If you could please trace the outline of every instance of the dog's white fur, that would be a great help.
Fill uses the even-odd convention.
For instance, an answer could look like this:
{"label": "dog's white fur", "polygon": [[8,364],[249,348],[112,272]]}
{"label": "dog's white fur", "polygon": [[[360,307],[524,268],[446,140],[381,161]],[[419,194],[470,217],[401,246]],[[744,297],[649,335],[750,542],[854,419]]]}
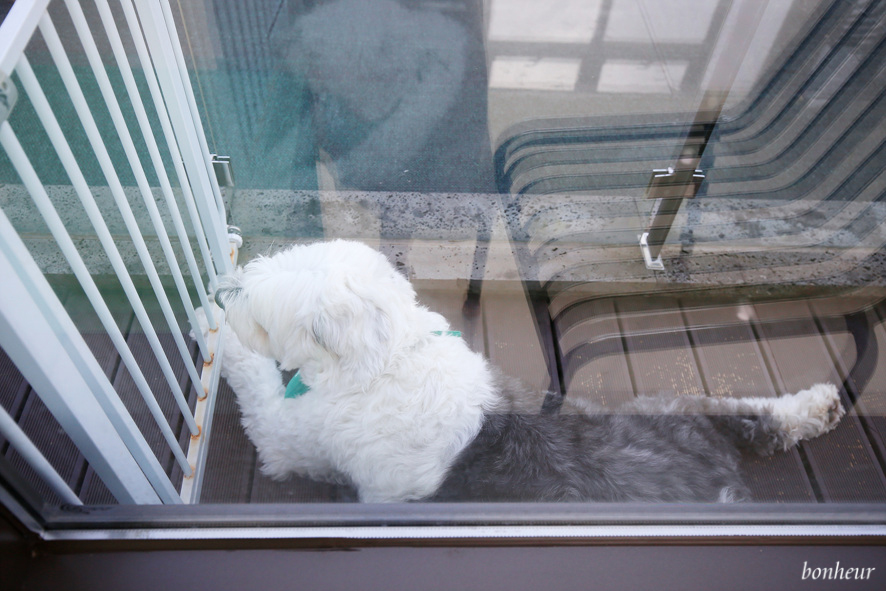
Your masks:
{"label": "dog's white fur", "polygon": [[[387,501],[425,498],[437,489],[454,458],[479,431],[484,413],[493,410],[499,397],[485,359],[471,351],[462,339],[433,333],[451,328],[443,317],[417,304],[414,289],[380,253],[356,243],[338,241],[299,247],[251,262],[232,279],[249,293],[226,306],[226,319],[230,327],[224,346],[222,372],[238,396],[246,432],[258,450],[265,474],[280,479],[295,471],[318,479],[348,481],[356,486],[363,501]],[[280,374],[273,359],[285,370],[297,369],[310,391],[296,399],[284,399]]]}
{"label": "dog's white fur", "polygon": [[[443,317],[418,304],[412,285],[393,268],[383,255],[358,242],[337,241],[294,247],[270,257],[260,257],[223,280],[218,296],[225,305],[224,317],[230,329],[224,335],[222,374],[237,394],[247,435],[256,446],[264,474],[281,480],[294,472],[317,479],[351,483],[365,502],[414,500],[429,497],[438,489],[457,456],[479,433],[486,414],[513,410],[514,400],[506,401],[497,377],[482,356],[471,351],[462,339],[444,335],[450,327]],[[785,425],[784,447],[831,430],[843,413],[835,386],[819,384],[792,396],[725,401],[695,397],[677,397],[669,407],[642,397],[629,406],[632,413],[691,412],[744,413],[753,408],[771,414]],[[278,362],[282,370],[298,370],[309,391],[295,399],[286,399]],[[209,330],[201,310],[199,330]],[[575,410],[594,412],[577,404]],[[720,500],[730,500],[728,490]]]}

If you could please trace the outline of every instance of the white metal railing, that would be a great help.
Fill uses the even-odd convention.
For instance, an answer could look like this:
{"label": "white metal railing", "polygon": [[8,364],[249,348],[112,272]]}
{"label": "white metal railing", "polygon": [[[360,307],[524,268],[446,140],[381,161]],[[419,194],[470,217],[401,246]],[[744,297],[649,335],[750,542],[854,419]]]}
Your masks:
{"label": "white metal railing", "polygon": [[[168,0],[115,0],[114,10],[107,0],[94,0],[100,22],[89,22],[77,0],[56,0],[50,17],[48,0],[17,0],[0,29],[0,143],[107,333],[185,477],[178,491],[153,452],[6,215],[0,209],[0,274],[4,283],[0,296],[0,344],[120,503],[196,502],[199,497],[216,385],[218,330],[207,342],[197,330],[195,336],[205,367],[196,368],[175,315],[175,306],[196,326],[195,305],[189,292],[197,293],[197,305],[206,308],[211,328],[217,328],[206,295],[214,289],[218,275],[232,270],[239,244],[227,233],[225,207],[214,173]],[[17,101],[27,97],[70,182],[154,355],[192,442],[185,451],[111,312],[9,119]],[[170,333],[192,384],[203,389],[193,412],[112,234],[84,174],[79,157],[69,142],[70,128],[62,125],[27,57],[30,38],[40,36],[106,182],[136,252],[142,273],[147,277],[166,324],[158,331]],[[169,296],[129,200],[133,192],[125,187],[96,121],[96,108],[109,115],[162,256],[176,290]],[[73,494],[6,412],[0,414],[0,432],[67,503]],[[53,20],[61,18],[75,34],[99,92],[85,93]],[[114,91],[96,39],[110,45],[114,66],[123,80],[124,90]],[[128,38],[149,91],[142,96],[121,33]],[[154,171],[168,216],[164,221],[146,172],[147,164]],[[127,121],[123,107],[135,114],[135,122]],[[185,259],[180,266],[175,246]],[[147,148],[140,154],[136,140]],[[165,158],[156,138],[166,147]],[[127,30],[116,28],[122,20]]]}

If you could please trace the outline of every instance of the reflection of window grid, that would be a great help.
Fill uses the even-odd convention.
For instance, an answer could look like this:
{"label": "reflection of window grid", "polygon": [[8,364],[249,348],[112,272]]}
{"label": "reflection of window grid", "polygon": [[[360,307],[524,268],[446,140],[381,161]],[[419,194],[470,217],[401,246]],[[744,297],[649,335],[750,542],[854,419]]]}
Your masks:
{"label": "reflection of window grid", "polygon": [[700,42],[625,41],[615,40],[619,36],[610,34],[607,41],[607,31],[615,0],[602,0],[599,7],[598,18],[590,43],[529,42],[516,40],[489,39],[487,43],[491,60],[510,57],[526,57],[530,51],[539,59],[579,60],[581,64],[574,90],[578,92],[597,92],[605,62],[664,63],[675,63],[686,64],[685,73],[679,81],[672,81],[680,91],[697,89],[706,69],[716,42],[718,33],[728,12],[732,0],[718,0],[712,11],[704,40]]}
{"label": "reflection of window grid", "polygon": [[573,60],[553,58],[524,58],[508,56],[497,58],[492,62],[489,73],[489,88],[528,89],[566,91],[574,91],[581,64],[579,60]]}

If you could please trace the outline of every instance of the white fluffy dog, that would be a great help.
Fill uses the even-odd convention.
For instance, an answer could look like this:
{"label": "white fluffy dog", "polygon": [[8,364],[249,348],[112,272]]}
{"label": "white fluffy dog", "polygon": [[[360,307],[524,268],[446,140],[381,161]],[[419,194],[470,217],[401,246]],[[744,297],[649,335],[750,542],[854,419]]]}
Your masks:
{"label": "white fluffy dog", "polygon": [[[259,257],[224,280],[216,295],[227,321],[221,372],[237,395],[246,433],[257,449],[264,473],[279,480],[293,473],[355,486],[362,501],[451,500],[673,500],[730,501],[750,498],[740,476],[738,447],[749,447],[765,455],[832,429],[843,413],[835,386],[822,384],[779,399],[641,398],[618,413],[602,413],[590,407],[552,415],[526,411],[527,393],[501,377],[457,335],[450,334],[447,320],[417,304],[415,291],[383,255],[358,242],[336,241],[289,248],[271,257]],[[288,390],[280,370],[299,370]]]}

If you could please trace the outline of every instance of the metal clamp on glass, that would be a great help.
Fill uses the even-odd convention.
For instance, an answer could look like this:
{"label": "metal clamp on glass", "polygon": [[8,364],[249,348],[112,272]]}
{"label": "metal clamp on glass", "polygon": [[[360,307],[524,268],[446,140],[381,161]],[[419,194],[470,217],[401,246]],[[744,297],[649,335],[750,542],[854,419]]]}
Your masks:
{"label": "metal clamp on glass", "polygon": [[210,156],[212,165],[216,176],[217,181],[220,187],[234,187],[234,177],[230,156],[220,156],[216,154],[211,154]]}
{"label": "metal clamp on glass", "polygon": [[647,269],[654,270],[664,271],[664,266],[659,253],[654,259],[653,259],[648,242],[649,232],[644,232],[640,238],[640,244],[645,264]]}
{"label": "metal clamp on glass", "polygon": [[[651,270],[665,270],[659,254],[664,244],[683,199],[692,198],[696,195],[705,176],[701,170],[693,167],[697,159],[680,159],[677,168],[655,169],[646,191],[646,197],[656,199],[648,229],[640,238],[640,245],[646,267]],[[684,168],[679,165],[687,165],[687,160],[692,163]]]}

